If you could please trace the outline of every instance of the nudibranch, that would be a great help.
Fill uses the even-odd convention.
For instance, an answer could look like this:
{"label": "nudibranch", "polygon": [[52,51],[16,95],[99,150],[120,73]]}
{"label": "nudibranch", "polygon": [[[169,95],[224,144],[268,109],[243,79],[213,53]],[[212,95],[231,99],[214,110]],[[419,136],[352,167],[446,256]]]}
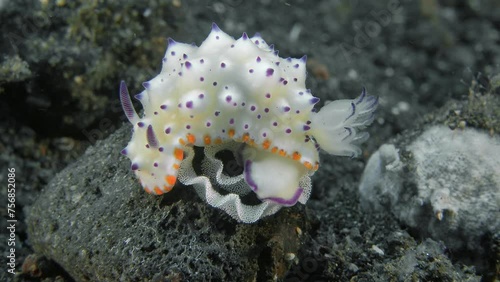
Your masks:
{"label": "nudibranch", "polygon": [[[136,113],[124,81],[120,85],[120,97],[124,112],[133,126],[133,137],[122,153],[131,159],[131,167],[146,192],[159,195],[170,191],[178,180],[185,185],[193,185],[200,196],[212,206],[220,208],[239,221],[249,223],[274,213],[284,206],[292,206],[299,202],[304,204],[309,197],[311,189],[310,178],[319,167],[319,149],[334,155],[353,157],[360,154],[359,144],[368,139],[368,133],[359,131],[373,122],[378,98],[371,96],[363,89],[360,96],[352,100],[337,100],[326,105],[316,112],[313,107],[319,100],[305,87],[306,71],[306,56],[299,59],[279,57],[272,45],[268,45],[259,34],[249,37],[245,32],[237,41],[223,31],[214,23],[211,32],[201,45],[179,43],[169,39],[160,74],[151,80],[143,83],[145,90],[136,96],[144,108],[142,118]],[[241,166],[241,174],[229,175],[223,171],[224,163],[215,156],[220,151],[230,151]],[[204,156],[201,163],[193,164],[195,152],[194,147],[203,147]],[[248,204],[243,202],[241,197],[254,192],[260,203]]]}

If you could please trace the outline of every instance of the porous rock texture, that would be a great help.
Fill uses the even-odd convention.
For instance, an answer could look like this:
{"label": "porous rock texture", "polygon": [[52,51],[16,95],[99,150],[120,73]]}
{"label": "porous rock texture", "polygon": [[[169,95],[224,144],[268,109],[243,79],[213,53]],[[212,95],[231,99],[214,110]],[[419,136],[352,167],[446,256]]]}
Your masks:
{"label": "porous rock texture", "polygon": [[[365,211],[390,212],[403,224],[411,228],[418,237],[430,237],[444,242],[445,246],[451,250],[455,257],[469,264],[474,264],[480,269],[485,269],[486,259],[494,254],[494,242],[500,232],[500,159],[497,154],[500,150],[500,137],[496,134],[490,134],[487,130],[470,127],[452,129],[439,122],[439,116],[447,112],[460,113],[460,110],[450,110],[449,106],[442,109],[431,125],[416,128],[406,132],[401,136],[382,146],[370,158],[365,168],[359,187],[361,205]],[[481,100],[488,99],[493,102],[486,106],[486,112],[494,112],[499,105],[498,98],[491,99],[492,95],[478,96]],[[472,112],[474,101],[470,100],[464,112]],[[463,125],[467,124],[466,119],[471,117],[464,115],[461,119]],[[455,118],[445,119],[445,124]],[[480,116],[482,112],[471,116]]]}
{"label": "porous rock texture", "polygon": [[130,171],[128,161],[119,153],[130,133],[130,126],[124,126],[106,140],[91,148],[76,162],[65,169],[52,180],[36,203],[29,210],[28,226],[31,242],[35,251],[53,260],[65,269],[72,278],[78,281],[129,281],[161,279],[180,279],[184,281],[260,281],[276,278],[283,278],[291,264],[307,229],[305,217],[301,206],[285,209],[276,215],[252,225],[238,224],[223,212],[209,206],[195,195],[192,187],[176,186],[173,191],[163,196],[155,196],[146,194]]}

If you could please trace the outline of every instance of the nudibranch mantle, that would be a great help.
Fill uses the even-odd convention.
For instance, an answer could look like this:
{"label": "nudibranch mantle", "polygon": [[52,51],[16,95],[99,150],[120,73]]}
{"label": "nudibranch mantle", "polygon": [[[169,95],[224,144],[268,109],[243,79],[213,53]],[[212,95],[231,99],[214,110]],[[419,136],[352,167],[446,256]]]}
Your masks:
{"label": "nudibranch mantle", "polygon": [[[319,157],[318,152],[320,148],[331,154],[343,156],[358,156],[361,151],[357,146],[368,138],[367,132],[358,132],[373,121],[378,98],[368,95],[364,89],[358,98],[351,100],[338,100],[325,105],[317,114],[313,109],[318,100],[305,86],[306,72],[306,56],[299,59],[279,57],[277,51],[257,34],[250,38],[245,33],[237,41],[213,24],[211,32],[200,46],[176,42],[170,38],[160,74],[151,80],[143,83],[145,90],[136,96],[145,109],[142,118],[135,111],[124,81],[120,86],[120,97],[125,114],[134,127],[132,139],[122,153],[131,159],[131,167],[146,192],[159,195],[170,191],[178,180],[187,185],[193,185],[200,196],[213,206],[223,209],[236,220],[249,223],[276,212],[283,206],[292,206],[297,202],[306,203],[311,189],[310,178],[319,167]],[[243,168],[241,175],[230,176],[223,173],[223,162],[216,158],[216,153],[224,150],[232,152]],[[202,174],[197,173],[193,167],[194,152],[193,146],[204,147],[204,158],[201,166]],[[261,203],[256,205],[242,204],[241,196],[254,192]]]}

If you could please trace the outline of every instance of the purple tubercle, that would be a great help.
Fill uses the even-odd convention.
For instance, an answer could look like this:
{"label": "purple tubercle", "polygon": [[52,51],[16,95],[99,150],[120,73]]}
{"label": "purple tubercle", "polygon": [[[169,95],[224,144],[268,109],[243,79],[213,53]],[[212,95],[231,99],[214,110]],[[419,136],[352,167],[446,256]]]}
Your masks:
{"label": "purple tubercle", "polygon": [[229,124],[234,124],[234,120],[232,117],[229,121]]}
{"label": "purple tubercle", "polygon": [[150,83],[148,82],[143,82],[142,85],[145,89],[149,89],[150,87]]}
{"label": "purple tubercle", "polygon": [[175,51],[171,51],[170,55],[171,54],[173,56],[175,56],[176,52],[175,54]]}
{"label": "purple tubercle", "polygon": [[225,68],[226,66],[227,65],[223,62],[221,62],[220,66],[221,68]]}
{"label": "purple tubercle", "polygon": [[271,125],[276,126],[279,124],[277,122],[272,122],[274,123]]}
{"label": "purple tubercle", "polygon": [[364,99],[366,95],[366,90],[364,86],[362,89],[362,92],[356,103],[356,105],[358,105],[363,102]]}
{"label": "purple tubercle", "polygon": [[232,98],[229,94],[228,97],[227,95],[225,99],[226,101],[227,102],[231,102]]}
{"label": "purple tubercle", "polygon": [[137,123],[138,127],[142,128],[143,127],[144,127],[145,124],[143,122],[139,122]]}
{"label": "purple tubercle", "polygon": [[283,108],[284,112],[289,112],[290,111],[290,107],[288,106],[286,106]]}
{"label": "purple tubercle", "polygon": [[253,36],[253,37],[260,38],[261,38],[261,34],[258,32],[256,32]]}
{"label": "purple tubercle", "polygon": [[162,147],[160,147],[158,148],[159,152],[163,152],[164,150],[164,148]]}
{"label": "purple tubercle", "polygon": [[192,65],[189,61],[186,61],[185,64],[186,69],[190,69]]}
{"label": "purple tubercle", "polygon": [[299,64],[295,64],[294,67],[295,68],[299,68]]}
{"label": "purple tubercle", "polygon": [[167,39],[168,43],[169,47],[170,47],[176,44],[177,42],[171,38],[170,37]]}
{"label": "purple tubercle", "polygon": [[139,117],[136,112],[134,108],[125,82],[121,80],[120,85],[120,89],[119,91],[121,104],[125,114],[126,114],[128,120],[132,123],[133,123],[140,118]]}
{"label": "purple tubercle", "polygon": [[122,150],[121,153],[123,155],[127,155],[127,151],[126,148]]}
{"label": "purple tubercle", "polygon": [[165,133],[168,134],[170,134],[171,130],[171,128],[169,127],[165,129]]}
{"label": "purple tubercle", "polygon": [[252,161],[250,160],[246,160],[244,166],[244,174],[246,183],[251,187],[252,191],[256,192],[258,190],[258,186],[257,185],[251,177],[251,173],[252,169],[251,167],[252,165]]}
{"label": "purple tubercle", "polygon": [[255,71],[253,69],[249,69],[249,73],[253,73]]}
{"label": "purple tubercle", "polygon": [[202,93],[198,95],[199,100],[200,99],[202,99],[206,96]]}
{"label": "purple tubercle", "polygon": [[270,44],[269,47],[271,50],[274,50],[274,44]]}
{"label": "purple tubercle", "polygon": [[[188,55],[184,53],[183,55],[183,59],[187,59],[188,57]],[[187,63],[187,62],[186,61],[186,63]]]}
{"label": "purple tubercle", "polygon": [[272,53],[274,53],[274,55],[278,57],[279,55],[279,50],[276,50]]}
{"label": "purple tubercle", "polygon": [[307,55],[305,55],[299,59],[304,63],[308,62],[307,61]]}
{"label": "purple tubercle", "polygon": [[269,67],[266,71],[266,76],[268,77],[273,75],[274,71],[274,69],[270,68]]}
{"label": "purple tubercle", "polygon": [[154,132],[153,129],[152,125],[149,125],[147,129],[147,139],[148,143],[151,147],[156,148],[158,147],[158,141]]}
{"label": "purple tubercle", "polygon": [[220,111],[215,111],[214,115],[217,116],[219,116],[220,115]]}
{"label": "purple tubercle", "polygon": [[265,108],[264,111],[266,113],[270,112],[269,111],[269,108]]}
{"label": "purple tubercle", "polygon": [[134,95],[134,98],[139,101],[143,98],[143,94],[142,93]]}
{"label": "purple tubercle", "polygon": [[136,171],[134,170],[138,170],[139,166],[137,163],[132,163],[131,168],[131,170]]}
{"label": "purple tubercle", "polygon": [[199,81],[200,80],[202,83],[204,81],[204,77],[200,77]]}
{"label": "purple tubercle", "polygon": [[187,130],[191,129],[191,125],[187,124],[189,125],[186,125],[186,129],[189,129]]}
{"label": "purple tubercle", "polygon": [[286,62],[291,62],[293,60],[291,59],[293,58],[289,57],[285,59],[288,61]]}
{"label": "purple tubercle", "polygon": [[166,63],[167,62],[167,58],[165,56],[162,60],[163,63]]}
{"label": "purple tubercle", "polygon": [[167,105],[164,105],[164,104],[160,106],[160,109],[165,110],[167,109]]}
{"label": "purple tubercle", "polygon": [[261,59],[259,55],[256,59],[257,64],[258,63],[261,62]]}
{"label": "purple tubercle", "polygon": [[259,40],[255,40],[254,44],[255,43],[257,45],[259,45],[260,41],[259,43]]}
{"label": "purple tubercle", "polygon": [[187,101],[186,103],[186,107],[190,109],[194,108],[193,107],[193,101]]}
{"label": "purple tubercle", "polygon": [[266,93],[265,96],[265,97],[269,99],[270,97],[271,99],[271,94],[270,93]]}
{"label": "purple tubercle", "polygon": [[204,63],[204,59],[200,59],[199,63],[200,61],[200,64],[202,64]]}
{"label": "purple tubercle", "polygon": [[247,40],[248,38],[248,36],[244,31],[241,38],[244,40]]}
{"label": "purple tubercle", "polygon": [[212,24],[212,26],[211,30],[214,32],[219,32],[220,30],[220,29],[214,21]]}
{"label": "purple tubercle", "polygon": [[244,127],[244,129],[248,129],[249,125],[247,124],[245,124]]}
{"label": "purple tubercle", "polygon": [[206,122],[206,127],[210,127],[211,126],[211,122]]}
{"label": "purple tubercle", "polygon": [[262,199],[260,200],[267,200],[272,201],[281,205],[286,206],[291,206],[295,205],[298,200],[302,194],[303,192],[303,188],[298,188],[292,197],[293,198],[287,199],[276,197],[270,197]]}
{"label": "purple tubercle", "polygon": [[289,134],[293,131],[289,128],[287,128],[285,132],[288,134]]}
{"label": "purple tubercle", "polygon": [[314,97],[310,99],[310,103],[313,104],[315,104],[319,102],[321,100],[319,98],[315,97]]}
{"label": "purple tubercle", "polygon": [[255,111],[256,110],[256,106],[252,105],[250,108],[251,111]]}
{"label": "purple tubercle", "polygon": [[156,162],[154,162],[153,165],[154,167],[158,167],[158,163]]}
{"label": "purple tubercle", "polygon": [[306,125],[304,125],[303,128],[304,131],[306,131],[310,130],[310,126]]}

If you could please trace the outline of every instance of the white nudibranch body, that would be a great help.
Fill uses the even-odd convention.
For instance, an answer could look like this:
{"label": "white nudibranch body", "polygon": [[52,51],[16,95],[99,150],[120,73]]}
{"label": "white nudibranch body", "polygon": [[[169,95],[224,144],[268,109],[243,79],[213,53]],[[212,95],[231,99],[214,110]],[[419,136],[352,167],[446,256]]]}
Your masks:
{"label": "white nudibranch body", "polygon": [[[306,71],[306,57],[298,59],[283,58],[257,34],[250,38],[245,34],[236,41],[213,24],[211,33],[200,46],[175,42],[170,39],[160,75],[143,84],[145,90],[136,96],[145,109],[142,118],[134,110],[125,82],[120,84],[120,97],[126,116],[133,125],[133,138],[122,152],[132,161],[132,168],[147,193],[158,194],[169,192],[178,180],[184,184],[194,186],[199,195],[211,205],[222,209],[239,221],[250,223],[276,212],[283,206],[292,206],[297,202],[306,203],[311,189],[310,178],[319,167],[319,147],[331,154],[346,156],[357,156],[361,150],[356,146],[368,138],[368,134],[357,132],[372,123],[378,99],[368,95],[364,89],[359,97],[353,100],[340,100],[329,103],[317,113],[313,112],[313,107],[319,100],[305,87]],[[223,172],[224,163],[215,156],[220,151],[231,151],[244,170],[241,174],[232,176]],[[193,146],[204,147],[204,158],[201,164],[193,164],[194,154]],[[261,203],[253,205],[243,203],[240,197],[254,192]],[[196,171],[195,166],[201,166],[201,173]]]}

